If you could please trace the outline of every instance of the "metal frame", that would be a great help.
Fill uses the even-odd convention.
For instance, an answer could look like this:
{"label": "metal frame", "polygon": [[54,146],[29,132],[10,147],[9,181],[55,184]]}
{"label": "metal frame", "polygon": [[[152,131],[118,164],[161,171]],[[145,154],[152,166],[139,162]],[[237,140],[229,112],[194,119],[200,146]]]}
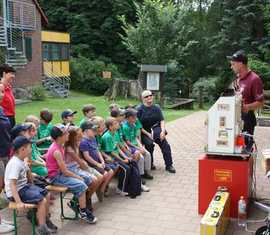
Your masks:
{"label": "metal frame", "polygon": [[[65,216],[64,212],[64,208],[63,201],[65,199],[69,199],[71,198],[67,198],[65,197],[66,193],[60,192],[60,201],[61,215],[61,219],[64,220],[64,219],[69,220],[78,220],[79,218],[78,214],[79,214],[78,210],[76,210],[74,217]],[[77,198],[76,200],[78,200]]]}
{"label": "metal frame", "polygon": [[[31,225],[32,229],[32,233],[30,234],[35,235],[36,235],[35,227],[36,223],[36,213],[34,212],[35,208],[31,209],[28,210],[30,210],[32,215],[31,221],[32,227]],[[14,235],[17,235],[18,233],[17,218],[17,210],[15,209],[13,209],[13,214],[14,230]]]}

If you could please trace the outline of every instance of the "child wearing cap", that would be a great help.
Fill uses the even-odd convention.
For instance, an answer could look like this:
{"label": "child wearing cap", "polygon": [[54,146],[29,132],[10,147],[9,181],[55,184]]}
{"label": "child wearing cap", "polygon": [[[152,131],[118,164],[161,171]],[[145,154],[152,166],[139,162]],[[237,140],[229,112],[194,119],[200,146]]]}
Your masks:
{"label": "child wearing cap", "polygon": [[48,109],[44,109],[40,111],[40,125],[38,126],[37,133],[37,145],[39,149],[40,149],[42,153],[45,153],[51,144],[51,138],[50,134],[53,126],[51,123],[53,116],[52,111],[51,113]]}
{"label": "child wearing cap", "polygon": [[91,104],[86,104],[88,105],[84,105],[82,109],[82,110],[84,117],[80,122],[79,125],[80,127],[82,124],[82,123],[89,120],[95,116],[96,116],[96,108],[95,106]]}
{"label": "child wearing cap", "polygon": [[[101,202],[103,199],[103,195],[107,195],[108,190],[108,186],[111,180],[115,174],[118,168],[118,165],[112,162],[108,163],[110,162],[105,163],[105,161],[103,157],[98,148],[98,144],[97,141],[95,137],[97,130],[98,126],[94,124],[94,123],[90,121],[85,121],[87,122],[82,123],[81,128],[83,132],[83,137],[80,143],[80,151],[84,159],[86,160],[90,167],[92,167],[98,171],[99,173],[103,175],[104,180],[100,186],[100,191],[98,191],[98,197]],[[107,190],[107,192],[104,191]]]}
{"label": "child wearing cap", "polygon": [[64,145],[68,140],[69,133],[68,132],[67,127],[61,124],[58,124],[53,127],[51,132],[51,136],[54,141],[51,146],[50,146],[46,155],[46,165],[48,169],[48,177],[52,184],[61,185],[66,186],[74,195],[78,199],[79,203],[79,214],[82,220],[84,220],[88,223],[92,224],[96,223],[97,219],[92,213],[86,206],[86,191],[88,190],[88,186],[92,181],[85,183],[85,179],[69,170],[66,165],[64,161],[65,156],[65,152]]}
{"label": "child wearing cap", "polygon": [[130,149],[132,154],[134,154],[135,157],[138,162],[138,164],[140,171],[141,175],[143,178],[152,180],[153,176],[149,174],[149,173],[151,169],[151,156],[149,152],[144,148],[139,139],[138,136],[139,127],[135,125],[137,118],[137,111],[134,109],[130,108],[126,110],[126,121],[123,125],[123,135],[126,142]]}
{"label": "child wearing cap", "polygon": [[61,115],[61,116],[63,123],[61,124],[66,125],[75,126],[74,121],[75,117],[74,115],[78,112],[76,111],[72,111],[71,109],[67,109],[63,111]]}
{"label": "child wearing cap", "polygon": [[37,204],[37,217],[39,226],[37,230],[39,234],[44,235],[49,235],[53,232],[57,232],[57,227],[53,224],[49,218],[49,198],[47,190],[32,184],[32,178],[28,167],[23,160],[28,157],[31,153],[31,141],[27,138],[23,136],[17,136],[13,142],[14,155],[8,163],[6,168],[5,179],[5,190],[8,200],[17,202],[17,208],[20,209],[26,208],[24,203]]}

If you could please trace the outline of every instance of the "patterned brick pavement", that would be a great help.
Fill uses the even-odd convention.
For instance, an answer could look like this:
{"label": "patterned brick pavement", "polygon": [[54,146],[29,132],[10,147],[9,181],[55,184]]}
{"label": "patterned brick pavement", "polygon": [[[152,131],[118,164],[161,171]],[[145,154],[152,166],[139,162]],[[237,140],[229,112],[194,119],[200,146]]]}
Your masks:
{"label": "patterned brick pavement", "polygon": [[[124,198],[114,193],[115,184],[111,184],[111,196],[102,203],[94,203],[95,213],[99,220],[96,225],[88,225],[80,221],[67,221],[61,222],[59,215],[59,204],[57,199],[53,208],[53,219],[59,227],[58,234],[63,235],[91,234],[100,235],[155,235],[199,235],[199,225],[201,217],[197,213],[197,206],[198,168],[197,163],[198,157],[202,154],[206,139],[206,131],[204,127],[204,121],[206,116],[206,112],[198,112],[167,124],[168,135],[168,139],[171,145],[177,174],[173,175],[164,171],[164,164],[158,146],[155,154],[156,158],[155,162],[158,167],[153,173],[155,180],[146,182],[151,188],[151,192],[145,193],[136,199]],[[259,149],[268,145],[270,134],[270,129],[259,127],[256,131]],[[269,187],[263,187],[267,183],[261,174],[259,174],[258,181],[258,194],[266,196],[270,195],[270,191]],[[20,218],[19,234],[30,234],[30,223],[24,218]],[[227,235],[239,235],[250,234],[239,230],[235,222],[231,222]],[[11,218],[11,213],[6,209],[1,213],[5,219]],[[251,217],[263,217],[262,213],[255,211]]]}

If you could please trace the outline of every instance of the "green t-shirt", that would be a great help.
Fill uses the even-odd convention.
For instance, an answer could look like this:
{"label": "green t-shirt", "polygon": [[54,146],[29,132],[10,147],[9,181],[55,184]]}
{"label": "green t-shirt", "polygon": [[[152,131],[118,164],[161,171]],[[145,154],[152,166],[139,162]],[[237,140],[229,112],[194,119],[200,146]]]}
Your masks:
{"label": "green t-shirt", "polygon": [[142,127],[143,127],[139,119],[137,118],[135,123],[136,131],[137,132],[136,135],[137,137],[140,136]]}
{"label": "green t-shirt", "polygon": [[[45,166],[41,166],[33,165],[31,167],[31,171],[34,173],[38,174],[38,175],[46,177],[48,175],[48,171],[46,167]],[[33,143],[32,145],[32,149],[31,160],[37,160],[39,159],[41,155],[37,147],[36,143]]]}
{"label": "green t-shirt", "polygon": [[119,152],[117,146],[116,134],[114,133],[109,132],[111,131],[107,131],[102,135],[101,140],[102,140],[101,147],[101,151],[106,152],[104,153],[109,153],[114,152],[118,154]]}
{"label": "green t-shirt", "polygon": [[123,145],[124,143],[123,132],[123,128],[122,124],[121,124],[119,129],[116,131],[115,135],[115,139],[117,143],[118,144]]}
{"label": "green t-shirt", "polygon": [[127,122],[126,121],[123,125],[123,135],[125,140],[131,142],[133,145],[138,146],[138,143],[136,137],[137,139],[137,135],[138,129],[137,129],[135,124],[133,125],[131,125]]}
{"label": "green t-shirt", "polygon": [[81,127],[81,126],[84,122],[88,120],[88,118],[84,117],[79,123],[79,127]]}
{"label": "green t-shirt", "polygon": [[[53,126],[50,122],[48,125],[41,123],[38,128],[37,133],[38,140],[39,139],[43,139],[41,138],[49,137],[51,133],[51,131],[53,127]],[[46,149],[49,148],[52,142],[47,140],[46,141],[42,143],[37,147],[42,148]]]}

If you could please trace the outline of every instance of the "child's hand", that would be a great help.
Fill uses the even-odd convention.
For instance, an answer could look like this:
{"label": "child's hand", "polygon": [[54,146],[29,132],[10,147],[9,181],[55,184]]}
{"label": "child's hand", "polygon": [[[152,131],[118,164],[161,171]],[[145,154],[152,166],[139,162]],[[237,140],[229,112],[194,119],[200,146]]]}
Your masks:
{"label": "child's hand", "polygon": [[22,202],[18,203],[17,204],[17,209],[21,211],[22,210],[24,210],[25,206],[26,205]]}
{"label": "child's hand", "polygon": [[129,159],[126,159],[122,161],[125,162],[123,163],[129,164]]}

